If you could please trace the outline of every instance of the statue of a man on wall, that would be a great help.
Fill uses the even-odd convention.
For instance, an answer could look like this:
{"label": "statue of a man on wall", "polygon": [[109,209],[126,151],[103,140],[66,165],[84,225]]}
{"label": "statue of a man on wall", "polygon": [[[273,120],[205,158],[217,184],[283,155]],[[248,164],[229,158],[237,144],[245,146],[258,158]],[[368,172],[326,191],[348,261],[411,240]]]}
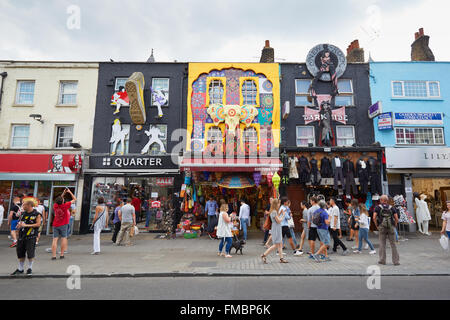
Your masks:
{"label": "statue of a man on wall", "polygon": [[334,138],[332,129],[331,125],[332,119],[332,111],[331,106],[329,101],[323,101],[321,104],[319,112],[320,116],[320,121],[319,125],[322,131],[321,132],[321,139],[322,145],[327,146],[332,146],[332,142]]}

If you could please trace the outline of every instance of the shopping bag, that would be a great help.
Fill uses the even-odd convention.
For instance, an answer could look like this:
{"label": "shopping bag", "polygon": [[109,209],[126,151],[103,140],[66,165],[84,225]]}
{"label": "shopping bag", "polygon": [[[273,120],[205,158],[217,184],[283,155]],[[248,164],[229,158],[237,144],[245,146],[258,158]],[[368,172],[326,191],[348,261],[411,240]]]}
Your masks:
{"label": "shopping bag", "polygon": [[444,235],[441,235],[441,237],[439,241],[441,246],[444,250],[448,250],[449,246],[448,242],[448,238]]}

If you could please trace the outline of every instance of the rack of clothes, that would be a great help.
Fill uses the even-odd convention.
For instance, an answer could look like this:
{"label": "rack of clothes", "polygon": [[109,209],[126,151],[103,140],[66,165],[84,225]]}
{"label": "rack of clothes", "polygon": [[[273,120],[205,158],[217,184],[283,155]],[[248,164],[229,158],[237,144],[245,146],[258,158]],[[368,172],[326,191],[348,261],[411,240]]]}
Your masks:
{"label": "rack of clothes", "polygon": [[[299,183],[304,185],[309,184],[313,186],[318,186],[323,185],[324,179],[333,178],[333,189],[338,190],[340,186],[344,192],[349,195],[364,194],[371,192],[371,194],[382,194],[381,179],[381,173],[380,175],[381,166],[378,160],[373,157],[361,157],[354,163],[350,157],[344,158],[336,154],[333,158],[323,157],[317,160],[314,154],[308,159],[305,155],[289,157],[289,179],[295,179]],[[355,181],[356,177],[359,181],[359,191]]]}

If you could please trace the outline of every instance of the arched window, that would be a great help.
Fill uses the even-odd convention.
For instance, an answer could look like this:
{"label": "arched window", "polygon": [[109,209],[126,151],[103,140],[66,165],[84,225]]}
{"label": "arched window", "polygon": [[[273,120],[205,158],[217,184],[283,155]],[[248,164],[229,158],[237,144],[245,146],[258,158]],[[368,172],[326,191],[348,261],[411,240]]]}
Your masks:
{"label": "arched window", "polygon": [[222,81],[215,79],[210,82],[208,90],[209,90],[209,104],[222,104],[223,102],[224,88]]}
{"label": "arched window", "polygon": [[223,139],[222,132],[219,127],[211,127],[208,131],[207,136],[207,140],[208,144],[221,143],[223,142]]}
{"label": "arched window", "polygon": [[251,80],[245,80],[242,84],[243,105],[255,105],[257,104],[256,100],[257,94],[257,87],[255,81]]}

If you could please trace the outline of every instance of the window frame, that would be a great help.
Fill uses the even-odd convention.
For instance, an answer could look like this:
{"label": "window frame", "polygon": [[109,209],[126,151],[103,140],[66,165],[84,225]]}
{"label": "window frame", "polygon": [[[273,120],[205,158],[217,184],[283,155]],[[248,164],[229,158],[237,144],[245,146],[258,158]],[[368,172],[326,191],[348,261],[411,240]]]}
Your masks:
{"label": "window frame", "polygon": [[245,104],[257,107],[261,106],[260,105],[260,101],[259,82],[259,78],[257,77],[240,77],[239,81],[240,105],[244,105],[244,91],[243,93],[244,83],[247,81],[251,81],[255,84],[256,94],[255,100],[255,104]]}
{"label": "window frame", "polygon": [[[356,135],[355,126],[353,125],[336,125],[336,146],[341,147],[345,147],[352,146],[355,142],[356,144]],[[341,145],[338,143],[339,139],[345,139],[347,140],[351,138],[339,138],[338,135],[338,128],[352,128],[353,136],[353,142],[354,143],[350,144]]]}
{"label": "window frame", "polygon": [[[127,79],[128,81],[128,78],[124,77],[116,77],[115,80],[114,91],[117,92],[119,91],[118,80],[125,80],[125,83]],[[125,88],[125,85],[124,86]]]}
{"label": "window frame", "polygon": [[[394,127],[395,140],[395,144],[401,146],[415,146],[413,145],[420,146],[426,145],[439,146],[444,146],[445,144],[445,140],[444,127],[415,127],[401,126],[398,126]],[[405,129],[413,130],[420,129],[430,129],[432,130],[433,142],[432,144],[428,143],[407,143],[406,140],[406,136]],[[441,131],[442,139],[442,143],[436,143],[436,133],[439,129]],[[402,130],[403,132],[403,141],[405,142],[399,142],[399,140],[397,136],[397,130]]]}
{"label": "window frame", "polygon": [[[310,142],[309,141],[307,145],[302,145],[298,143],[298,140],[301,140],[308,139],[308,142],[311,138],[313,141],[313,147],[317,146],[316,145],[315,128],[315,126],[307,125],[297,125],[296,128],[296,146],[299,147],[308,147]],[[298,129],[300,128],[312,128],[312,135],[311,137],[303,136],[299,136],[298,133]]]}
{"label": "window frame", "polygon": [[[63,80],[59,81],[60,86],[59,87],[58,101],[57,105],[60,106],[76,106],[78,101],[78,80]],[[76,84],[75,101],[74,103],[63,103],[63,96],[66,93],[63,93],[63,89],[65,84],[69,84],[72,83]],[[66,95],[75,95],[72,93],[68,93]]]}
{"label": "window frame", "polygon": [[[338,107],[354,107],[355,105],[354,89],[353,84],[353,80],[351,79],[338,79],[338,87],[340,81],[349,81],[350,83],[350,88],[351,92],[343,92],[339,91],[339,96],[338,94],[335,98],[335,106]],[[336,103],[336,99],[340,97],[350,97],[351,99],[351,103],[347,105],[340,105]]]}
{"label": "window frame", "polygon": [[[391,90],[392,98],[396,98],[415,99],[436,99],[441,98],[440,83],[440,81],[436,80],[391,80]],[[426,90],[426,96],[410,96],[406,95],[405,88],[405,82],[425,82]],[[393,84],[397,82],[401,83],[402,89],[402,95],[395,95],[394,92],[394,88]],[[436,83],[438,87],[438,94],[440,95],[435,96],[430,94],[430,83]]]}
{"label": "window frame", "polygon": [[306,97],[308,96],[308,92],[304,93],[298,93],[297,86],[297,81],[309,81],[309,85],[308,88],[311,84],[313,79],[297,78],[295,80],[294,78],[295,88],[295,99],[294,103],[296,107],[309,107],[314,105],[314,103],[312,102],[306,105],[303,105],[297,104],[297,100],[296,97],[298,96],[302,97]]}
{"label": "window frame", "polygon": [[[29,146],[30,128],[30,124],[13,124],[12,123],[11,128],[10,149],[21,149],[28,148]],[[14,133],[16,127],[27,127],[28,129],[28,136],[25,137],[25,136],[16,137],[14,134]],[[26,146],[13,146],[15,138],[27,138],[27,141]]]}
{"label": "window frame", "polygon": [[[153,78],[152,79],[152,89],[154,86],[154,80],[167,80],[167,93],[168,95],[167,104],[162,106],[163,107],[169,107],[170,101],[170,78],[168,77],[155,77]],[[155,106],[153,98],[153,93],[151,96],[151,106]]]}
{"label": "window frame", "polygon": [[[16,87],[16,91],[15,100],[14,104],[20,106],[27,106],[34,105],[35,92],[36,86],[36,80],[17,80]],[[33,83],[33,89],[32,98],[32,102],[30,103],[20,103],[19,100],[21,92],[20,89],[22,83]]]}
{"label": "window frame", "polygon": [[227,95],[226,86],[226,77],[207,77],[206,90],[206,96],[205,107],[207,108],[211,105],[210,100],[210,84],[215,80],[217,80],[221,82],[223,89],[223,93],[221,105],[226,105],[226,93]]}
{"label": "window frame", "polygon": [[71,144],[73,142],[74,132],[74,125],[67,124],[69,125],[56,125],[55,140],[55,148],[58,149],[64,149],[71,148],[71,146],[59,146],[59,137],[60,139],[59,133],[59,129],[64,128],[72,128],[72,135],[71,140],[72,140]]}

